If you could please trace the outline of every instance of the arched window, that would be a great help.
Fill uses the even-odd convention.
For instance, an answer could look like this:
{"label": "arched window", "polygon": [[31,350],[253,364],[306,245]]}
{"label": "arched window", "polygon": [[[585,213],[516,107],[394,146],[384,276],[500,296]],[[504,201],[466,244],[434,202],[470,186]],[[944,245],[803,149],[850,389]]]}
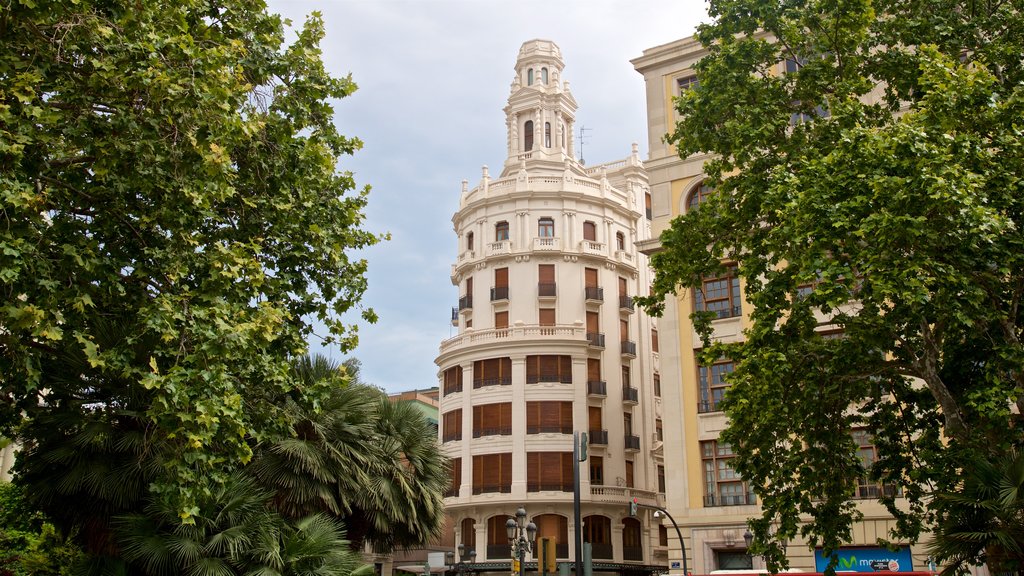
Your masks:
{"label": "arched window", "polygon": [[534,133],[534,125],[532,120],[527,120],[524,125],[524,151],[531,151],[533,147]]}
{"label": "arched window", "polygon": [[591,221],[585,221],[583,225],[583,236],[584,240],[591,241],[596,241],[596,232],[597,228],[595,223]]}
{"label": "arched window", "polygon": [[545,135],[545,147],[550,149],[551,145],[551,124],[548,122],[546,122],[544,128],[545,132],[544,137]]}
{"label": "arched window", "polygon": [[623,542],[623,559],[627,561],[643,561],[643,550],[641,540],[641,526],[639,521],[635,518],[623,518],[623,532],[622,536]]}
{"label": "arched window", "polygon": [[568,543],[569,543],[567,526],[568,522],[565,516],[553,514],[542,514],[532,518],[538,529],[536,537],[540,547],[542,539],[548,539],[555,548],[555,558],[568,558]]}
{"label": "arched window", "polygon": [[509,239],[509,225],[507,221],[502,221],[495,224],[495,241],[505,241]]}
{"label": "arched window", "polygon": [[621,232],[616,232],[616,249],[620,251],[625,251],[625,235]]}
{"label": "arched window", "polygon": [[548,69],[545,67],[541,69],[541,80],[543,85],[547,85],[548,83]]}
{"label": "arched window", "polygon": [[476,544],[475,537],[476,533],[475,524],[475,520],[472,518],[464,518],[461,522],[461,541],[460,543],[464,545],[463,552],[464,557],[459,560],[463,560],[468,559],[470,552],[475,551]]}
{"label": "arched window", "polygon": [[529,86],[533,84],[534,78],[534,73],[533,69],[529,69],[527,75],[527,85]]}
{"label": "arched window", "polygon": [[609,518],[604,516],[592,515],[583,519],[583,541],[592,544],[592,557],[595,559],[611,559],[613,556],[611,538],[611,522]]}
{"label": "arched window", "polygon": [[471,231],[466,233],[466,250],[470,251],[474,250],[474,232]]}
{"label": "arched window", "polygon": [[714,191],[713,187],[706,183],[702,182],[699,186],[694,189],[690,194],[687,201],[687,212],[692,211]]}
{"label": "arched window", "polygon": [[555,237],[554,219],[547,217],[538,219],[538,237]]}

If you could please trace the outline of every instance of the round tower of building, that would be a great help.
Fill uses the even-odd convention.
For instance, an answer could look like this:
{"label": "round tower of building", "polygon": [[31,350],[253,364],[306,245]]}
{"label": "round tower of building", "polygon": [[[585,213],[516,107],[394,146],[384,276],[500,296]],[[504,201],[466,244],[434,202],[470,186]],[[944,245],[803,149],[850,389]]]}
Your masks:
{"label": "round tower of building", "polygon": [[[442,343],[438,357],[442,448],[453,464],[453,485],[445,501],[456,532],[456,542],[476,553],[474,570],[508,572],[512,553],[504,523],[523,506],[559,564],[575,560],[577,530],[591,549],[594,562],[613,572],[666,569],[667,558],[659,537],[659,525],[644,509],[636,518],[628,514],[628,502],[635,497],[642,504],[664,504],[657,383],[656,333],[651,320],[634,309],[632,296],[648,291],[648,267],[634,243],[647,238],[649,226],[641,207],[648,183],[635,146],[625,160],[586,168],[572,158],[571,129],[577,105],[561,76],[564,65],[559,47],[549,40],[532,40],[522,45],[507,106],[509,152],[500,176],[492,179],[486,167],[475,187],[464,181],[459,208],[452,220],[458,245],[450,279],[459,290],[458,306],[451,312],[458,334]],[[574,431],[587,434],[588,460],[580,463],[581,527],[574,520]]]}

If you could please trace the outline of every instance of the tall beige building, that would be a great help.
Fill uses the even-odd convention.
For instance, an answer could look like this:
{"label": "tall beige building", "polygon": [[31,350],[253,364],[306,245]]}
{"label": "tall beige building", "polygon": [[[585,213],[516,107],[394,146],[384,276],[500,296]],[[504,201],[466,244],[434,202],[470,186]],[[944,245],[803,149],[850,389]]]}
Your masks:
{"label": "tall beige building", "polygon": [[[463,182],[459,208],[452,220],[458,243],[450,278],[460,297],[451,319],[459,334],[441,343],[438,359],[440,387],[440,434],[443,450],[453,463],[453,487],[445,502],[453,521],[456,543],[476,552],[473,567],[480,572],[509,570],[511,551],[505,524],[520,506],[555,547],[558,563],[573,562],[577,530],[592,547],[596,573],[650,572],[667,564],[666,538],[646,510],[630,518],[626,502],[635,497],[641,504],[660,505],[664,500],[657,337],[652,321],[634,308],[632,296],[648,292],[649,276],[646,259],[635,247],[651,235],[646,205],[649,184],[635,144],[625,160],[588,167],[574,159],[574,125],[577,103],[562,75],[564,64],[559,47],[547,40],[530,40],[520,48],[506,111],[507,156],[496,179],[485,168],[477,186]],[[581,527],[575,523],[573,505],[573,432],[589,433],[589,459],[581,464]]]}
{"label": "tall beige building", "polygon": [[[689,317],[695,309],[713,311],[718,318],[713,322],[714,338],[727,342],[740,341],[749,323],[750,310],[738,278],[729,274],[704,280],[702,290],[681,292],[667,303],[661,324],[661,377],[665,412],[680,415],[665,421],[665,458],[668,510],[680,525],[691,572],[702,575],[715,570],[759,569],[765,566],[760,558],[748,556],[744,539],[747,518],[761,516],[756,496],[731,467],[732,448],[717,438],[728,422],[719,407],[728,384],[722,377],[732,371],[733,363],[725,358],[711,366],[698,366],[696,355],[702,345]],[[693,37],[648,49],[631,63],[645,78],[650,156],[646,162],[652,198],[652,240],[641,240],[640,247],[647,254],[659,249],[658,237],[676,217],[697,206],[712,190],[704,181],[703,166],[708,156],[679,157],[673,147],[662,140],[665,134],[673,131],[677,118],[672,99],[698,82],[693,67],[707,53]],[[855,525],[852,539],[839,552],[840,570],[872,572],[887,562],[884,571],[928,570],[928,562],[923,546],[903,546],[895,553],[878,547],[876,539],[887,536],[895,521],[876,500],[881,491],[898,489],[862,481],[856,495],[864,519]],[[787,554],[792,567],[806,571],[823,571],[825,559],[801,540],[788,543]],[[863,463],[868,466],[877,456],[869,430],[852,430]],[[672,537],[670,555],[674,573],[681,558],[678,540]],[[783,64],[777,72],[785,73]]]}

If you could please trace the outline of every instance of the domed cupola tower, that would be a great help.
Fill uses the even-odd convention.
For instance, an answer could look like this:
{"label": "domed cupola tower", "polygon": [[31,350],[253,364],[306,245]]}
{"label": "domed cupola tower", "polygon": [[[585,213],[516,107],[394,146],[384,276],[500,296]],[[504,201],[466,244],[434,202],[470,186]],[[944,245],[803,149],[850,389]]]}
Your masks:
{"label": "domed cupola tower", "polygon": [[508,134],[508,152],[501,177],[509,175],[521,168],[523,163],[547,165],[560,172],[563,168],[566,160],[573,158],[573,129],[577,104],[570,91],[568,81],[562,81],[563,62],[559,46],[548,40],[534,39],[523,44],[518,55],[511,91],[505,111]]}

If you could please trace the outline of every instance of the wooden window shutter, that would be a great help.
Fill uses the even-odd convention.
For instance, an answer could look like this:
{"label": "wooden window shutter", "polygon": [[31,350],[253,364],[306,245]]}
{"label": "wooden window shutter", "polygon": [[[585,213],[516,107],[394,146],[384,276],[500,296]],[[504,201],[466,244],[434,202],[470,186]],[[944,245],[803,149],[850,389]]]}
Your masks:
{"label": "wooden window shutter", "polygon": [[626,469],[625,467],[626,474],[626,486],[630,488],[634,487],[634,463],[631,461],[626,461]]}
{"label": "wooden window shutter", "polygon": [[572,361],[571,356],[565,355],[559,356],[559,381],[563,383],[572,383]]}
{"label": "wooden window shutter", "polygon": [[512,478],[512,473],[511,469],[512,465],[512,454],[510,453],[499,454],[499,467],[501,471],[501,486],[505,488],[505,491],[510,491]]}
{"label": "wooden window shutter", "polygon": [[595,288],[598,287],[598,270],[591,268],[585,268],[585,287]]}
{"label": "wooden window shutter", "polygon": [[504,288],[508,288],[508,267],[502,268],[496,268],[494,272],[495,274],[495,287]]}
{"label": "wooden window shutter", "polygon": [[601,407],[591,406],[588,409],[589,430],[602,430],[602,411]]}
{"label": "wooden window shutter", "polygon": [[618,290],[620,296],[628,296],[627,286],[627,282],[625,278],[619,276],[618,283]]}
{"label": "wooden window shutter", "polygon": [[538,264],[539,278],[539,283],[544,284],[555,284],[555,266],[552,264]]}
{"label": "wooden window shutter", "polygon": [[588,381],[592,381],[596,382],[601,380],[601,363],[600,359],[592,358],[588,358],[587,365],[587,375]]}
{"label": "wooden window shutter", "polygon": [[620,341],[629,341],[629,327],[628,320],[620,320]]}
{"label": "wooden window shutter", "polygon": [[539,324],[542,326],[555,326],[555,309],[551,308],[539,308]]}
{"label": "wooden window shutter", "polygon": [[596,241],[596,223],[589,221],[585,221],[583,225],[583,234],[584,240],[592,241]]}
{"label": "wooden window shutter", "polygon": [[597,312],[586,312],[586,329],[588,333],[599,333],[599,318]]}
{"label": "wooden window shutter", "polygon": [[508,329],[508,311],[504,311],[500,312],[495,312],[495,329]]}

